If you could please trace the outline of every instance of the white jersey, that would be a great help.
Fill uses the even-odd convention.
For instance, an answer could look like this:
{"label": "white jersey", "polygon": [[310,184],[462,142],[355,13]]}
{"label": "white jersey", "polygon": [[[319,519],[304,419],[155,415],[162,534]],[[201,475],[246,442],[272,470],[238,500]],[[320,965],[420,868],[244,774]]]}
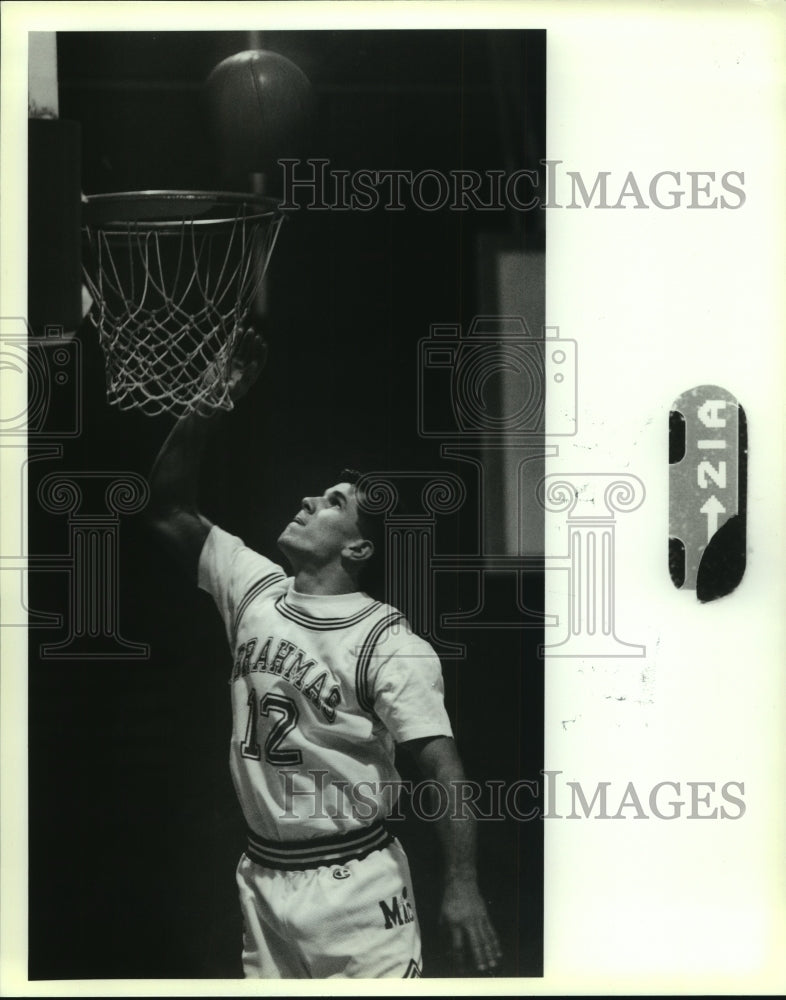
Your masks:
{"label": "white jersey", "polygon": [[390,813],[399,777],[394,766],[395,743],[419,738],[453,734],[444,706],[440,661],[431,646],[413,633],[400,611],[361,592],[332,596],[300,595],[281,567],[245,546],[241,540],[213,526],[204,545],[199,564],[199,586],[213,596],[224,621],[233,657],[231,680],[233,719],[230,759],[233,781],[250,832],[267,841],[324,840],[362,830]]}

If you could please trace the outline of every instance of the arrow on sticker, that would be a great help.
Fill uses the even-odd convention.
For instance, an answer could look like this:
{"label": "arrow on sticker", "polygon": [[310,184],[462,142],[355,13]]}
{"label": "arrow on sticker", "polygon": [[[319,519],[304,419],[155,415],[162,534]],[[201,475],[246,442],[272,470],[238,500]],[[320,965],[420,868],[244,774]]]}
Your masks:
{"label": "arrow on sticker", "polygon": [[707,516],[707,541],[709,542],[717,531],[719,515],[726,512],[725,508],[715,495],[711,495],[699,511]]}

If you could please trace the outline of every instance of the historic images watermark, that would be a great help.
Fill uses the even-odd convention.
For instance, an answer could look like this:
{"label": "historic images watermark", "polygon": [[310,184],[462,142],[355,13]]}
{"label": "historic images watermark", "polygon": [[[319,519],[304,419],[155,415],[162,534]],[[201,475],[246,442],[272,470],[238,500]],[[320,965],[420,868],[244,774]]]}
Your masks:
{"label": "historic images watermark", "polygon": [[[418,435],[437,444],[442,458],[471,473],[466,481],[456,470],[391,470],[368,473],[359,484],[362,509],[385,519],[386,600],[406,613],[413,630],[427,639],[443,659],[463,659],[467,647],[455,639],[455,629],[544,629],[545,640],[540,651],[556,657],[643,657],[646,647],[618,634],[616,614],[616,517],[639,510],[647,494],[642,479],[629,473],[572,471],[533,478],[530,467],[556,455],[578,431],[578,343],[551,326],[534,336],[520,316],[477,316],[465,328],[456,323],[435,323],[418,345]],[[459,553],[442,551],[437,544],[439,519],[463,509],[472,488],[478,513],[475,546]],[[527,579],[544,572],[565,574],[568,600],[561,616],[545,615],[527,603]],[[562,514],[567,534],[564,552],[539,555],[524,548],[524,527],[528,519]],[[435,596],[446,573],[473,579],[477,597],[474,608],[440,613]],[[513,535],[503,550],[490,544],[485,530],[490,517],[499,515],[502,498],[512,513]],[[512,588],[508,612],[488,606],[485,593],[492,578],[506,577]],[[490,403],[493,383],[509,387]],[[508,471],[500,483],[500,465]]]}
{"label": "historic images watermark", "polygon": [[348,782],[332,780],[326,769],[292,770],[279,769],[283,794],[279,816],[282,821],[323,820],[366,822],[383,818],[394,821],[404,819],[406,811],[424,821],[472,819],[489,822],[512,820],[523,823],[537,819],[656,820],[740,820],[746,813],[744,780],[659,780],[654,782],[602,780],[590,783],[563,779],[561,770],[542,770],[537,779],[523,779],[512,782],[490,779],[481,782],[465,779],[444,783],[431,779],[414,782],[409,780]]}
{"label": "historic images watermark", "polygon": [[662,210],[739,209],[746,203],[745,174],[739,170],[686,170],[664,169],[646,176],[602,170],[590,175],[563,167],[563,160],[539,160],[542,170],[451,170],[363,169],[351,171],[332,166],[329,158],[279,159],[283,175],[283,210],[292,211],[304,208],[313,211],[423,211],[525,212],[540,209],[651,209]]}
{"label": "historic images watermark", "polygon": [[[9,391],[4,392],[0,428],[0,443],[4,472],[4,513],[8,527],[0,569],[9,581],[5,587],[1,625],[65,630],[63,637],[39,646],[41,659],[81,659],[124,660],[149,658],[149,645],[124,639],[119,623],[121,570],[119,558],[119,534],[122,516],[143,510],[149,493],[146,480],[135,472],[118,470],[92,471],[62,469],[66,441],[79,437],[83,428],[81,344],[56,326],[48,329],[43,337],[31,336],[24,318],[0,318],[0,363]],[[42,462],[53,464],[53,469],[41,477],[33,498],[42,510],[65,519],[62,546],[58,551],[28,551],[27,505],[31,463],[38,474]],[[58,574],[66,579],[68,604],[66,614],[28,607],[26,581],[30,573]]]}

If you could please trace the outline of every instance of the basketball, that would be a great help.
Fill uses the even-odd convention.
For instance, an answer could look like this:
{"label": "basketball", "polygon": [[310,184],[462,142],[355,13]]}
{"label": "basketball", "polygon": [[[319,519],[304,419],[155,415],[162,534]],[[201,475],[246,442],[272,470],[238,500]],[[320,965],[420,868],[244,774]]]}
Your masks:
{"label": "basketball", "polygon": [[287,58],[273,51],[251,50],[237,53],[220,62],[210,73],[205,85],[209,120],[222,171],[227,174],[235,175],[266,171],[279,158],[297,154],[311,116],[312,108],[312,90],[308,78],[300,68]]}

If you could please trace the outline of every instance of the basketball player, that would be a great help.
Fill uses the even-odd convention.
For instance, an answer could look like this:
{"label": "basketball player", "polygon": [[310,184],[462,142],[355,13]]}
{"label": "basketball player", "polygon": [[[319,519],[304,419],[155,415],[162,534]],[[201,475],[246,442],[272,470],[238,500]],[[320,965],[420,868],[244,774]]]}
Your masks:
{"label": "basketball player", "polygon": [[[264,978],[421,977],[420,935],[407,857],[383,821],[392,809],[397,774],[393,762],[396,743],[409,751],[423,776],[442,786],[450,807],[437,827],[445,857],[441,920],[449,931],[457,962],[469,957],[480,972],[495,968],[501,953],[477,885],[474,819],[457,808],[456,782],[464,778],[444,706],[440,664],[431,647],[411,632],[401,613],[363,593],[360,575],[374,557],[373,526],[361,510],[353,475],[342,474],[341,481],[321,494],[305,498],[277,540],[294,576],[209,522],[197,509],[197,471],[209,428],[218,419],[189,415],[179,420],[161,450],[151,473],[151,520],[195,581],[213,597],[225,624],[233,659],[231,682],[233,718],[230,758],[232,777],[247,826],[248,842],[236,872],[244,923],[244,976]],[[233,363],[229,388],[234,401],[246,394],[264,364],[265,344],[249,332]]]}

